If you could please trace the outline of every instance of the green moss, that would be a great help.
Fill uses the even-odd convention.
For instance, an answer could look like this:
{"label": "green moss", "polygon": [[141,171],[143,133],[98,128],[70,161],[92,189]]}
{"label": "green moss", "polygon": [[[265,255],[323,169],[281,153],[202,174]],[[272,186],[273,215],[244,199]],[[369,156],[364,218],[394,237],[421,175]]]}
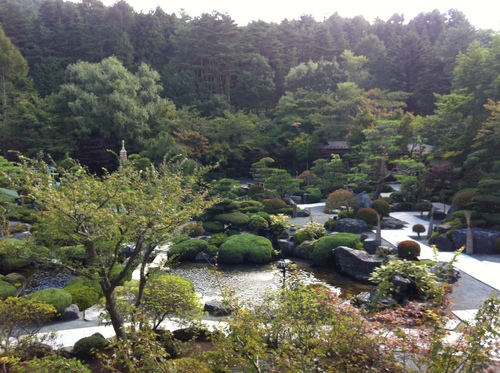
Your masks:
{"label": "green moss", "polygon": [[177,244],[172,246],[169,250],[169,256],[176,259],[180,261],[194,261],[197,255],[201,252],[205,252],[208,248],[208,244],[205,240],[197,239],[191,239]]}
{"label": "green moss", "polygon": [[235,264],[248,262],[257,264],[264,263],[271,261],[274,254],[274,251],[271,242],[267,239],[263,237],[250,234],[242,234],[229,237],[219,248],[219,261],[223,263],[231,263]]}
{"label": "green moss", "polygon": [[9,297],[13,297],[17,295],[17,291],[16,287],[12,284],[4,281],[0,281],[0,299],[6,299]]}

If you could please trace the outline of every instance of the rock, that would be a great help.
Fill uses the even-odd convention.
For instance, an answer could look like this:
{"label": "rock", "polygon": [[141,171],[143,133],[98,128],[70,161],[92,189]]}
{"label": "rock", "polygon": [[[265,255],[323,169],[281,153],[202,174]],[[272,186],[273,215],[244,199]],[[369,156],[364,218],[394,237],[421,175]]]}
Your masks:
{"label": "rock", "polygon": [[369,279],[374,269],[380,267],[383,262],[383,258],[371,255],[364,251],[352,249],[347,247],[340,246],[332,250],[334,262],[337,268],[342,272],[352,277],[358,281],[366,283],[370,283]]}
{"label": "rock", "polygon": [[207,253],[201,252],[196,255],[195,260],[197,262],[210,262],[211,256]]}
{"label": "rock", "polygon": [[62,319],[64,320],[62,321],[71,321],[76,320],[80,318],[80,312],[78,306],[75,304],[71,304],[70,306],[65,309]]}
{"label": "rock", "polygon": [[369,254],[374,255],[377,249],[380,244],[380,242],[379,242],[374,239],[366,239],[363,241],[363,245],[365,249],[365,251]]}
{"label": "rock", "polygon": [[394,288],[394,292],[397,296],[393,297],[396,299],[400,298],[401,299],[405,298],[412,299],[417,296],[419,292],[415,282],[407,276],[402,274],[396,274],[391,278],[391,282]]}
{"label": "rock", "polygon": [[213,316],[227,316],[231,314],[231,310],[227,307],[221,302],[217,300],[210,300],[205,302],[204,307],[204,311],[208,313]]}
{"label": "rock", "polygon": [[22,275],[18,273],[15,272],[7,274],[8,275],[4,276],[3,281],[7,282],[15,286],[17,291],[18,295],[22,294],[26,288],[28,283],[27,278]]}
{"label": "rock", "polygon": [[358,219],[345,218],[336,221],[334,230],[338,232],[357,233],[361,233],[367,231],[368,229],[367,223],[365,221]]}
{"label": "rock", "polygon": [[103,308],[102,307],[98,305],[94,305],[84,311],[84,320],[87,321],[100,321],[101,319],[100,315],[104,312]]}
{"label": "rock", "polygon": [[172,336],[176,339],[184,342],[193,341],[191,340],[198,341],[206,341],[210,340],[211,336],[211,332],[205,329],[201,328],[196,328],[190,327],[176,330],[172,332]]}
{"label": "rock", "polygon": [[450,284],[456,283],[461,276],[460,277],[460,272],[454,268],[448,268],[448,263],[444,262],[439,262],[438,264],[430,268],[430,271],[435,274],[438,278],[447,283]]}
{"label": "rock", "polygon": [[302,204],[302,197],[300,196],[291,196],[290,198],[297,204]]}
{"label": "rock", "polygon": [[453,244],[453,242],[444,234],[440,234],[439,236],[431,238],[429,241],[430,246],[431,245],[435,245],[440,251],[450,251],[448,252],[454,251]]}
{"label": "rock", "polygon": [[297,217],[308,217],[310,216],[310,212],[309,209],[302,209],[297,211]]}
{"label": "rock", "polygon": [[[471,231],[473,239],[473,252],[476,254],[495,254],[495,247],[494,243],[500,236],[500,232],[481,228],[471,228]],[[467,229],[461,229],[452,232],[450,237],[453,245],[453,249],[455,250],[465,245],[466,241]]]}
{"label": "rock", "polygon": [[389,229],[387,230],[394,229],[402,229],[406,223],[398,219],[391,217],[387,217],[383,219],[383,229]]}
{"label": "rock", "polygon": [[362,208],[367,208],[371,207],[372,203],[371,199],[370,198],[364,191],[356,195],[356,205],[355,209],[356,211]]}

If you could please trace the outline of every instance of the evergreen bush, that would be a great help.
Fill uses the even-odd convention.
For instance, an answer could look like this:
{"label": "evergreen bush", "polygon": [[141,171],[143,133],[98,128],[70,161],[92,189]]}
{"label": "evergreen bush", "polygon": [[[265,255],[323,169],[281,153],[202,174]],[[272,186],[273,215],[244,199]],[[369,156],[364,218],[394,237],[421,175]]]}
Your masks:
{"label": "evergreen bush", "polygon": [[386,200],[382,199],[377,199],[372,202],[371,207],[372,208],[377,211],[377,213],[383,217],[388,217],[390,214],[391,210],[390,205]]}
{"label": "evergreen bush", "polygon": [[277,198],[274,198],[270,199],[265,199],[262,201],[263,207],[263,211],[268,213],[271,214],[277,214],[279,210],[283,209],[287,207],[287,204],[281,199]]}
{"label": "evergreen bush", "polygon": [[182,230],[182,233],[189,236],[193,238],[196,237],[203,235],[204,233],[203,225],[200,223],[196,223],[192,222],[194,223],[189,223],[184,226]]}
{"label": "evergreen bush", "polygon": [[426,230],[425,226],[421,224],[415,224],[414,226],[413,224],[412,231],[416,233],[417,233],[419,238],[420,238],[420,234],[425,232]]}
{"label": "evergreen bush", "polygon": [[5,239],[0,241],[0,268],[2,272],[6,273],[15,271],[19,269],[24,268],[28,266],[32,263],[35,258],[35,256],[33,252],[26,242],[20,240],[14,239]]}
{"label": "evergreen bush", "polygon": [[80,310],[84,310],[93,306],[94,305],[99,303],[100,296],[100,292],[94,288],[90,286],[86,286],[82,284],[75,283],[71,285],[66,285],[63,289],[71,295],[72,299],[72,303],[76,304]]}
{"label": "evergreen bush", "polygon": [[94,335],[82,338],[76,342],[73,348],[73,354],[78,358],[83,360],[87,360],[92,359],[96,356],[96,352],[102,351],[106,350],[109,346],[109,341],[100,335]]}
{"label": "evergreen bush", "polygon": [[250,217],[250,221],[248,225],[248,229],[254,232],[257,232],[261,230],[269,228],[269,223],[261,216],[257,215],[253,215]]}
{"label": "evergreen bush", "polygon": [[357,218],[364,221],[370,226],[376,226],[378,223],[378,218],[377,216],[378,214],[376,210],[372,208],[362,208],[358,210],[357,214]]}
{"label": "evergreen bush", "polygon": [[237,211],[234,212],[217,215],[215,218],[216,221],[220,221],[224,224],[234,227],[241,228],[239,229],[246,227],[250,221],[250,217],[247,215],[241,212]]}
{"label": "evergreen bush", "polygon": [[334,231],[337,220],[333,219],[329,219],[324,223],[324,227],[327,231],[332,232]]}
{"label": "evergreen bush", "polygon": [[314,247],[310,257],[315,265],[322,266],[327,266],[332,264],[332,250],[340,246],[344,246],[349,247],[353,249],[363,250],[363,245],[358,235],[350,233],[339,233],[319,238],[314,244]]}
{"label": "evergreen bush", "polygon": [[206,221],[204,222],[203,223],[203,228],[206,232],[211,233],[219,233],[224,232],[224,224],[218,221]]}
{"label": "evergreen bush", "polygon": [[197,255],[201,252],[205,252],[208,248],[208,244],[205,240],[197,239],[189,239],[191,240],[184,241],[174,245],[169,249],[169,256],[176,259],[181,262],[186,261],[194,261]]}
{"label": "evergreen bush", "polygon": [[248,262],[257,264],[264,263],[271,261],[274,254],[274,250],[270,241],[264,237],[248,234],[235,235],[228,238],[219,248],[219,261],[223,263],[231,263],[235,264]]}
{"label": "evergreen bush", "polygon": [[305,191],[305,193],[309,194],[308,201],[308,203],[316,203],[320,202],[322,197],[322,193],[320,189],[316,188],[307,188]]}
{"label": "evergreen bush", "polygon": [[72,304],[72,295],[63,289],[49,288],[37,291],[28,295],[28,299],[38,300],[40,302],[50,305],[54,306],[57,312],[58,316],[63,315],[66,308]]}
{"label": "evergreen bush", "polygon": [[9,297],[13,297],[17,295],[17,291],[16,287],[12,284],[8,282],[0,280],[0,300],[3,300],[8,298]]}
{"label": "evergreen bush", "polygon": [[413,260],[417,259],[420,254],[420,245],[418,242],[410,240],[406,240],[398,243],[397,248],[398,256],[403,259],[409,260]]}

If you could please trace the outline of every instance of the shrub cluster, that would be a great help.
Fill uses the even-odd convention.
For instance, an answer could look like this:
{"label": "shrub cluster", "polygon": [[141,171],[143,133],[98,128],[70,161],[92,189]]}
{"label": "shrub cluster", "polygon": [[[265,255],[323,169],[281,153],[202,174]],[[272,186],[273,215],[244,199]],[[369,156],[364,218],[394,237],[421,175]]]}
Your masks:
{"label": "shrub cluster", "polygon": [[205,240],[197,239],[189,239],[176,244],[172,246],[169,250],[169,257],[175,258],[179,261],[194,261],[197,255],[201,252],[205,252],[208,248],[208,244]]}
{"label": "shrub cluster", "polygon": [[352,248],[361,250],[363,249],[363,245],[358,235],[350,233],[339,233],[320,238],[315,242],[313,250],[310,257],[315,265],[322,266],[327,266],[332,264],[332,250],[340,246],[344,246]]}
{"label": "shrub cluster", "polygon": [[82,338],[75,343],[73,350],[73,354],[80,359],[84,360],[91,359],[95,357],[96,352],[100,351],[104,351],[109,345],[109,341],[101,335],[95,335],[97,334],[91,336]]}
{"label": "shrub cluster", "polygon": [[247,233],[229,237],[219,248],[219,261],[223,263],[230,263],[235,264],[248,262],[257,264],[264,263],[271,261],[274,254],[274,250],[270,241],[263,237]]}

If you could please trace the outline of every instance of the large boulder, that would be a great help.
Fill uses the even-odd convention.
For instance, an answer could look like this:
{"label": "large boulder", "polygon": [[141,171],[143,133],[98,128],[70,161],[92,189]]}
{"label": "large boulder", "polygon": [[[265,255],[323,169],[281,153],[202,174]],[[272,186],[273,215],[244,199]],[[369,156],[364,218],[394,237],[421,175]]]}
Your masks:
{"label": "large boulder", "polygon": [[363,283],[370,283],[369,279],[374,270],[382,265],[384,259],[374,255],[371,255],[364,251],[352,249],[348,247],[340,246],[332,250],[333,258],[335,265],[342,273],[346,274]]}
{"label": "large boulder", "polygon": [[[471,231],[473,239],[473,252],[476,254],[495,254],[495,249],[494,244],[496,240],[500,237],[500,232],[481,228],[471,228]],[[450,236],[453,246],[455,250],[463,246],[465,246],[466,242],[467,233],[467,229],[461,229],[452,232]]]}
{"label": "large boulder", "polygon": [[439,236],[433,237],[429,240],[429,244],[431,245],[435,245],[440,251],[454,251],[453,242],[445,235],[447,234],[440,234]]}
{"label": "large boulder", "polygon": [[80,314],[78,306],[76,304],[72,304],[66,308],[62,317],[63,321],[71,321],[76,320],[80,318]]}
{"label": "large boulder", "polygon": [[231,309],[227,307],[224,303],[218,300],[214,299],[215,300],[209,300],[205,302],[204,307],[204,312],[206,312],[210,315],[215,316],[227,316],[231,314]]}
{"label": "large boulder", "polygon": [[364,232],[368,230],[368,226],[366,222],[360,219],[357,219],[345,218],[343,219],[337,220],[335,224],[335,231],[339,232],[356,233],[360,233]]}
{"label": "large boulder", "polygon": [[356,195],[356,204],[355,209],[356,211],[362,208],[367,208],[371,207],[372,203],[372,201],[366,192],[362,192]]}
{"label": "large boulder", "polygon": [[398,219],[391,217],[387,217],[383,219],[383,228],[386,229],[390,230],[393,229],[402,229],[405,225],[406,223]]}

